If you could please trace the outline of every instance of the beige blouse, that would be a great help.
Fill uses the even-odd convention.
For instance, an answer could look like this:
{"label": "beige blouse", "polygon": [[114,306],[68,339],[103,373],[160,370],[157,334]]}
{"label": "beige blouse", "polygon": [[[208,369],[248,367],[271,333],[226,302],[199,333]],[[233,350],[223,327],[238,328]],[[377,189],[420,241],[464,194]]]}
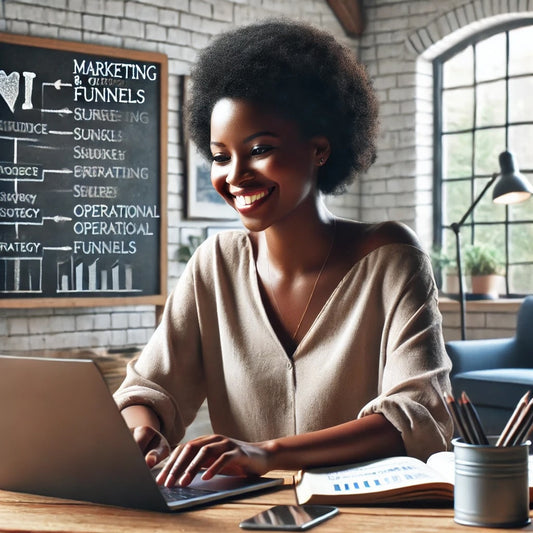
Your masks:
{"label": "beige blouse", "polygon": [[451,365],[444,348],[436,289],[429,260],[424,252],[410,245],[394,244],[380,247],[355,264],[335,289],[290,360],[275,334],[262,303],[251,242],[245,231],[227,231],[208,239],[197,250],[167,301],[161,323],[137,360],[129,364],[126,379],[114,396],[119,408],[134,404],[150,405],[160,417],[163,431],[171,443],[178,443],[206,397],[214,432],[248,441],[258,441],[321,429],[373,413],[381,413],[401,432],[408,454],[423,459],[437,451],[446,449],[452,434],[452,424],[442,398],[443,392],[451,389],[448,376]]}

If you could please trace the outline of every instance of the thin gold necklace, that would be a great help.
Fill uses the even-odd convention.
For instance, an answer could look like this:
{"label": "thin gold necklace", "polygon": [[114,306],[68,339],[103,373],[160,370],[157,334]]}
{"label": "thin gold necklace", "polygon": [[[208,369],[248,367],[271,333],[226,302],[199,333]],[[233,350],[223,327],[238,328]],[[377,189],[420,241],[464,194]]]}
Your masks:
{"label": "thin gold necklace", "polygon": [[[292,340],[295,340],[301,326],[306,315],[319,281],[333,250],[336,234],[336,219],[333,217],[333,234],[329,250],[315,280],[303,312],[295,330],[291,336]],[[266,245],[267,264],[268,280],[274,303],[277,312],[281,319],[283,318],[278,305],[272,282],[272,278],[270,270],[270,259],[268,249],[268,245]]]}

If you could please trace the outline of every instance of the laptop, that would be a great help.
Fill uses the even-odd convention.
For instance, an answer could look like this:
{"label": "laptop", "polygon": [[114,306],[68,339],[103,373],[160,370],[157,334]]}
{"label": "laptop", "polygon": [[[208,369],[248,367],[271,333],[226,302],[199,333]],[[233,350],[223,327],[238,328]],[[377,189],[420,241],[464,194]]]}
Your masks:
{"label": "laptop", "polygon": [[208,481],[202,481],[198,475],[190,486],[167,489],[156,485],[154,471],[150,470],[119,411],[97,365],[91,360],[84,360],[4,356],[0,356],[0,458],[0,489],[30,493],[125,507],[158,511],[177,511],[280,485],[284,480],[263,477],[245,478],[218,475]]}

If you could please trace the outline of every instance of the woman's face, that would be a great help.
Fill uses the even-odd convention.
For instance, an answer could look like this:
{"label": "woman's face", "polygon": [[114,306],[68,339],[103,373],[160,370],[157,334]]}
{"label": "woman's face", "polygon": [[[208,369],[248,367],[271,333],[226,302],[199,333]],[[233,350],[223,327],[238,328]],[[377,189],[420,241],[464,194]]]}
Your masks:
{"label": "woman's face", "polygon": [[329,145],[324,138],[318,137],[307,140],[303,138],[296,123],[244,100],[222,99],[215,105],[211,117],[211,151],[213,156],[211,178],[214,188],[240,215],[244,225],[253,231],[260,231],[294,213],[303,203],[316,201],[316,182],[318,169],[327,157]]}

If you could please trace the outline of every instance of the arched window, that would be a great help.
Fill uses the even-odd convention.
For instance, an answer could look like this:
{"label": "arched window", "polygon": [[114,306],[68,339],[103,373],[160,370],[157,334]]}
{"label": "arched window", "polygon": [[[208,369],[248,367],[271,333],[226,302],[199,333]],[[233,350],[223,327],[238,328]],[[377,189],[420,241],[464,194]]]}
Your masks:
{"label": "arched window", "polygon": [[[452,223],[459,221],[494,173],[499,172],[498,155],[506,149],[513,153],[520,170],[533,185],[533,45],[533,20],[528,19],[497,26],[470,37],[433,60],[435,113],[434,119],[435,179],[434,189],[435,227],[434,243],[449,257],[455,258],[455,236],[450,227]],[[533,198],[521,204],[508,206],[493,204],[491,189],[483,198],[466,221],[461,231],[463,245],[478,244],[493,246],[500,255],[506,276],[506,296],[518,296],[533,293]]]}

